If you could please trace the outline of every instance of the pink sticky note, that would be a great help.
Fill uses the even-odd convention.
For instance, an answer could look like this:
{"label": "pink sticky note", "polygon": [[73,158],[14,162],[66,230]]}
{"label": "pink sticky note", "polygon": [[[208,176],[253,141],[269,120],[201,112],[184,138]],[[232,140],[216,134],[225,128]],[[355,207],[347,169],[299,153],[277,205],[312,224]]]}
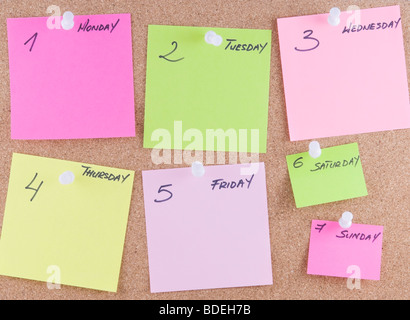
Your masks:
{"label": "pink sticky note", "polygon": [[332,26],[327,22],[328,14],[324,14],[278,19],[278,30],[289,131],[291,141],[407,128],[410,127],[410,116],[409,97],[401,19],[399,6],[394,6],[341,13],[339,26]]}
{"label": "pink sticky note", "polygon": [[260,163],[253,167],[253,173],[247,172],[247,165],[235,165],[205,166],[205,174],[201,177],[194,177],[190,168],[142,171],[144,195],[151,292],[160,292],[261,285],[272,285],[272,276],[265,174],[264,164]]}
{"label": "pink sticky note", "polygon": [[129,14],[74,16],[75,25],[71,30],[57,29],[49,29],[47,25],[48,17],[7,19],[10,77],[11,103],[11,139],[62,139],[128,137],[135,136],[135,123],[131,23]]}
{"label": "pink sticky note", "polygon": [[[382,250],[383,226],[368,225],[360,224],[353,224],[349,229],[343,229],[337,221],[312,220],[307,274],[341,277],[351,277],[363,279],[376,280],[380,279],[381,258]],[[355,274],[351,275],[354,269]]]}

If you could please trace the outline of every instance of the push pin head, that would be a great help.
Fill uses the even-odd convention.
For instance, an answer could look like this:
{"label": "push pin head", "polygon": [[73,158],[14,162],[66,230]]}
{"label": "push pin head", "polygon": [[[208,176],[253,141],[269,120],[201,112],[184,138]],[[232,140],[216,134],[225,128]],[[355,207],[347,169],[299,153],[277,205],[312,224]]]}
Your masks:
{"label": "push pin head", "polygon": [[347,229],[345,228],[350,228],[350,227],[352,224],[353,214],[350,212],[347,211],[343,213],[341,218],[339,220],[339,224],[342,228]]}
{"label": "push pin head", "polygon": [[64,30],[69,30],[73,28],[74,26],[74,15],[72,12],[68,11],[63,14],[63,18],[61,22],[61,25]]}
{"label": "push pin head", "polygon": [[205,35],[205,40],[206,42],[215,46],[217,46],[221,45],[223,40],[221,36],[216,34],[214,31],[208,31]]}
{"label": "push pin head", "polygon": [[319,142],[315,141],[311,141],[309,145],[309,154],[311,157],[316,159],[317,158],[321,155],[321,150]]}
{"label": "push pin head", "polygon": [[340,14],[341,12],[339,8],[335,7],[331,9],[329,14],[328,17],[328,23],[333,26],[335,26],[339,25],[340,21]]}
{"label": "push pin head", "polygon": [[196,161],[192,163],[192,174],[196,177],[202,177],[204,175],[205,171],[204,167],[202,163],[198,161]]}
{"label": "push pin head", "polygon": [[70,171],[67,171],[63,173],[59,176],[59,182],[64,185],[70,184],[74,182],[74,177],[75,179],[74,173]]}

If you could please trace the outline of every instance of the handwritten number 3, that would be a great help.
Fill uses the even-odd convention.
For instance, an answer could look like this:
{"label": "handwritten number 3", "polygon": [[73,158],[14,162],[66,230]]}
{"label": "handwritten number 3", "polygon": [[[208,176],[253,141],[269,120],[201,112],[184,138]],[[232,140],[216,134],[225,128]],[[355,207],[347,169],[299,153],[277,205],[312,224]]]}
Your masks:
{"label": "handwritten number 3", "polygon": [[303,39],[310,40],[312,40],[316,42],[316,46],[312,47],[313,48],[304,49],[300,49],[296,47],[295,46],[295,50],[300,51],[310,51],[316,49],[319,45],[320,44],[319,40],[310,36],[314,33],[313,32],[312,30],[308,30],[304,31],[304,34],[309,33],[303,37]]}
{"label": "handwritten number 3", "polygon": [[175,46],[173,50],[172,51],[165,55],[160,55],[159,58],[162,58],[170,62],[176,62],[181,60],[185,58],[175,59],[177,60],[175,60],[167,58],[170,55],[174,52],[175,52],[178,46],[177,42],[175,41],[174,41],[170,44]]}

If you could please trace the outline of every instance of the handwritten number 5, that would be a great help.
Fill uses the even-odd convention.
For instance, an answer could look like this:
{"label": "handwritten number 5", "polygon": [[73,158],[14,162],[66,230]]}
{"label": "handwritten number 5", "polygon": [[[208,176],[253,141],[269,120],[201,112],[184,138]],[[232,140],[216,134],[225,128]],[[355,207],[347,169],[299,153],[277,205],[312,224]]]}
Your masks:
{"label": "handwritten number 5", "polygon": [[33,39],[32,45],[31,46],[29,50],[31,52],[34,45],[36,41],[38,35],[37,31],[32,37],[27,40],[24,44],[25,45]]}
{"label": "handwritten number 5", "polygon": [[160,55],[159,58],[162,58],[170,62],[176,62],[181,60],[185,58],[175,59],[177,60],[175,60],[167,58],[170,55],[174,52],[175,52],[178,46],[177,42],[175,41],[174,41],[170,44],[175,46],[173,50],[172,51],[165,55]]}
{"label": "handwritten number 5", "polygon": [[308,30],[304,31],[304,34],[309,33],[303,37],[303,39],[310,40],[312,40],[316,42],[316,45],[314,47],[306,49],[300,49],[296,47],[295,46],[295,50],[300,51],[310,51],[316,49],[319,45],[320,44],[319,40],[310,36],[314,33],[313,32],[312,30]]}
{"label": "handwritten number 5", "polygon": [[41,181],[39,185],[36,189],[32,187],[31,186],[33,182],[34,182],[37,177],[38,173],[35,173],[35,175],[31,182],[25,187],[25,189],[30,190],[36,191],[35,192],[31,199],[29,200],[32,201],[33,201],[33,200],[43,183],[43,181]]}
{"label": "handwritten number 5", "polygon": [[169,194],[169,196],[167,198],[159,200],[157,199],[154,200],[154,202],[163,202],[168,200],[172,198],[173,194],[172,192],[166,189],[164,189],[173,185],[171,184],[167,184],[169,185],[163,185],[158,189],[158,193],[165,192]]}

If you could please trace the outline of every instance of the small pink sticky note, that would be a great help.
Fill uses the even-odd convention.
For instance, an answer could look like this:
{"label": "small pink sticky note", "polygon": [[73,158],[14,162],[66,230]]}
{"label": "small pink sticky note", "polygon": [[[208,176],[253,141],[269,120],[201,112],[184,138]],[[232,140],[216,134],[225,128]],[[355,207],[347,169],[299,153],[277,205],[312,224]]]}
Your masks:
{"label": "small pink sticky note", "polygon": [[333,26],[328,23],[328,13],[324,14],[284,18],[278,19],[278,28],[288,123],[291,141],[409,128],[410,124],[410,115],[409,96],[403,40],[402,25],[399,5],[381,8],[367,9],[341,13],[339,26]]}
{"label": "small pink sticky note", "polygon": [[[351,277],[363,279],[376,280],[380,279],[381,258],[382,250],[383,226],[368,225],[360,224],[352,224],[350,228],[346,229],[342,228],[337,221],[312,220],[309,250],[308,265],[307,274],[341,277]],[[352,276],[352,270],[356,271]]]}
{"label": "small pink sticky note", "polygon": [[135,136],[135,122],[131,22],[130,14],[101,15],[74,16],[74,27],[70,30],[48,28],[47,22],[50,17],[22,18],[13,18],[7,19],[10,77],[11,105],[11,139],[67,139],[90,138],[127,137]]}
{"label": "small pink sticky note", "polygon": [[194,177],[190,168],[142,171],[144,195],[151,293],[160,292],[262,285],[272,285],[271,253],[270,247],[265,174],[264,163],[259,163],[249,168],[245,165],[233,165],[205,166],[205,174],[201,177]]}

